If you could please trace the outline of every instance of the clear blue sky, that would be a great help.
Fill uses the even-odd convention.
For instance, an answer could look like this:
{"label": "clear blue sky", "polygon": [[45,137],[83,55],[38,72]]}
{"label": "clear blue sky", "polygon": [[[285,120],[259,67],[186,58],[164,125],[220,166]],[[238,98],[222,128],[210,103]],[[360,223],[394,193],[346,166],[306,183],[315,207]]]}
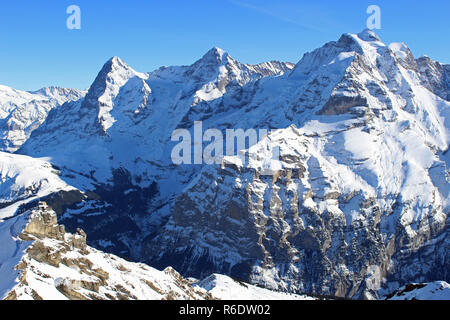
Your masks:
{"label": "clear blue sky", "polygon": [[[229,52],[231,56],[245,63],[255,63],[270,60],[298,61],[304,53],[318,47],[331,40],[337,40],[342,33],[349,32],[356,33],[365,28],[367,18],[366,9],[371,3],[380,6],[382,14],[382,30],[376,31],[386,43],[401,41],[406,43],[417,57],[426,54],[432,58],[445,63],[450,63],[450,0],[409,1],[403,0],[385,1],[345,0],[338,1],[268,0],[104,0],[17,0],[0,2],[0,84],[11,86],[18,89],[32,90],[49,85],[57,85],[65,87],[84,88],[89,86],[106,60],[115,55],[119,56],[139,72],[151,71],[163,65],[191,64],[215,45]],[[67,30],[66,25],[66,9],[71,3],[81,7],[82,30]]]}

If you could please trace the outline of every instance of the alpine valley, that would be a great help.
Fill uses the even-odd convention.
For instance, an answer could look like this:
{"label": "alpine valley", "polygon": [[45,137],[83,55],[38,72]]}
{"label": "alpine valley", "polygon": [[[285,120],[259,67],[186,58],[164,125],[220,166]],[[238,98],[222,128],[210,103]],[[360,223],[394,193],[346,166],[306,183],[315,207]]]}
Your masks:
{"label": "alpine valley", "polygon": [[[404,43],[384,44],[374,32],[366,30],[358,34],[346,34],[303,56],[297,64],[274,61],[253,65],[241,63],[219,48],[213,48],[191,66],[164,67],[148,73],[137,72],[116,56],[106,62],[87,91],[51,87],[28,93],[0,85],[0,176],[0,299],[310,299],[314,297],[361,299],[450,299],[450,225],[449,216],[450,67],[426,57],[416,58]],[[217,164],[174,164],[170,154],[179,141],[170,139],[175,129],[187,129],[193,133],[195,121],[202,121],[203,130],[265,129],[270,131],[240,152],[249,156],[246,164],[237,156],[226,156]],[[266,175],[267,156],[279,149],[279,166]]]}

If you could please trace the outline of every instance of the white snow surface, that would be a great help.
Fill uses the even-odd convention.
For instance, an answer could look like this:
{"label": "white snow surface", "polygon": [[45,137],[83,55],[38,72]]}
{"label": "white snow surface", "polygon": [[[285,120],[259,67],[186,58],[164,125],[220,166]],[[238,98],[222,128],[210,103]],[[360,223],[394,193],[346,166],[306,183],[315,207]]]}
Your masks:
{"label": "white snow surface", "polygon": [[227,276],[218,274],[214,274],[197,283],[195,286],[205,289],[214,296],[222,300],[314,300],[314,298],[308,296],[272,291],[235,280]]}

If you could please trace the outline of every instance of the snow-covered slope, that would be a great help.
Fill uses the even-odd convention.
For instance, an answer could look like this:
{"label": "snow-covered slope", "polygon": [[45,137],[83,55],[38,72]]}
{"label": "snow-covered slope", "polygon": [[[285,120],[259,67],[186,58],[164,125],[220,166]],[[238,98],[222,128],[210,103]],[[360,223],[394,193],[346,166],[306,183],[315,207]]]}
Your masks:
{"label": "snow-covered slope", "polygon": [[213,282],[211,277],[194,285],[171,268],[160,271],[142,264],[128,262],[113,255],[96,250],[86,245],[86,234],[79,229],[73,234],[66,233],[64,226],[57,224],[56,212],[41,203],[38,207],[0,223],[0,238],[2,245],[0,251],[0,299],[17,300],[59,300],[70,299],[75,300],[102,299],[140,300],[207,299],[218,299],[229,298],[222,292],[233,293],[236,299],[305,299],[309,297],[277,293],[244,284],[237,284],[226,276],[214,275],[214,279],[220,279],[220,283]]}
{"label": "snow-covered slope", "polygon": [[37,127],[44,122],[50,110],[67,102],[77,100],[84,96],[85,92],[73,89],[69,89],[54,87],[46,87],[34,92],[25,92],[0,85],[0,123],[1,141],[0,150],[4,151],[13,152],[17,150]]}
{"label": "snow-covered slope", "polygon": [[0,152],[0,220],[14,215],[21,205],[56,192],[73,190],[74,188],[63,181],[59,176],[59,171],[47,161],[40,159],[36,159],[26,156]]}
{"label": "snow-covered slope", "polygon": [[206,290],[213,296],[222,300],[314,300],[314,298],[303,295],[298,295],[280,292],[272,291],[235,280],[227,276],[218,274],[214,274],[195,284],[195,286]]}
{"label": "snow-covered slope", "polygon": [[443,281],[436,281],[436,282],[420,284],[411,284],[401,288],[393,293],[386,298],[389,300],[450,300],[450,286],[447,282]]}
{"label": "snow-covered slope", "polygon": [[[448,151],[449,135],[448,66],[422,59],[416,60],[405,44],[386,45],[372,32],[367,30],[359,34],[347,34],[304,56],[295,66],[274,62],[252,66],[239,63],[222,50],[214,48],[191,66],[165,67],[149,73],[138,73],[117,57],[106,63],[85,97],[52,110],[44,124],[34,131],[18,152],[33,157],[48,157],[61,171],[60,179],[87,195],[63,207],[62,218],[68,228],[83,227],[89,236],[88,241],[96,247],[159,267],[172,266],[184,275],[202,278],[214,273],[221,273],[270,288],[321,295],[360,298],[377,298],[404,284],[448,279],[449,251],[448,229],[449,195]],[[193,130],[194,121],[202,121],[203,129],[277,129],[249,149],[250,163],[244,164],[234,157],[226,157],[221,165],[174,165],[171,160],[171,133],[178,128]],[[274,167],[274,176],[263,175],[266,153],[280,147],[281,168]]]}
{"label": "snow-covered slope", "polygon": [[430,90],[443,99],[450,101],[450,65],[445,65],[433,60],[426,56],[418,59],[417,60],[418,67],[420,71],[422,81],[424,86]]}
{"label": "snow-covered slope", "polygon": [[[254,83],[260,78],[281,75],[292,66],[287,63],[274,62],[252,66],[239,63],[219,48],[213,48],[198,61],[190,66],[161,68],[149,74],[140,73],[134,70],[119,58],[115,56],[105,64],[90,88],[85,98],[65,105],[51,112],[44,126],[35,132],[30,142],[18,152],[35,156],[51,155],[54,163],[78,172],[92,172],[95,179],[103,182],[113,178],[112,169],[125,168],[143,180],[143,185],[153,182],[158,176],[161,167],[171,165],[169,144],[172,131],[182,125],[192,126],[189,117],[207,117],[219,109],[225,93],[232,99],[228,102],[238,105],[243,93],[243,87]],[[218,104],[217,108],[209,106],[209,103]],[[124,153],[124,148],[129,151]],[[167,182],[172,187],[173,183]]]}

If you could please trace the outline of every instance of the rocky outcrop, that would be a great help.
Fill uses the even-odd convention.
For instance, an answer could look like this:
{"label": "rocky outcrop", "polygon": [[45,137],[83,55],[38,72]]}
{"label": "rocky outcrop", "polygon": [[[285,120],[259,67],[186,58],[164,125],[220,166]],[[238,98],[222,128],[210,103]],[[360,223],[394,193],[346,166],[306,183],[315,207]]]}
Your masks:
{"label": "rocky outcrop", "polygon": [[44,203],[40,202],[38,207],[31,210],[28,214],[28,220],[17,241],[24,241],[30,243],[16,269],[21,273],[16,286],[7,294],[6,299],[11,300],[29,298],[36,299],[56,299],[87,300],[94,299],[98,300],[113,299],[127,300],[132,299],[212,299],[211,295],[199,288],[195,288],[171,267],[161,272],[141,264],[135,264],[98,251],[86,245],[86,234],[79,228],[75,234],[66,233],[63,225],[58,225],[56,213]]}
{"label": "rocky outcrop", "polygon": [[[15,247],[13,255],[9,261],[4,253],[0,257],[0,269],[8,276],[19,274],[8,284],[12,287],[5,291],[7,283],[0,279],[0,297],[9,300],[31,299],[36,300],[68,299],[73,300],[172,300],[208,300],[221,298],[226,290],[235,290],[234,286],[227,289],[228,284],[234,284],[233,280],[225,276],[221,276],[222,282],[212,284],[208,281],[198,281],[194,279],[186,279],[170,266],[160,271],[143,264],[129,262],[112,255],[98,251],[86,245],[86,234],[79,228],[75,234],[66,233],[63,225],[58,225],[56,213],[42,201],[39,206],[10,220],[7,225],[0,224],[0,232],[5,225],[12,237],[3,245],[7,247],[11,244]],[[233,294],[233,299],[239,299],[251,294],[258,299],[312,299],[309,297],[273,292],[241,283],[242,288]],[[219,296],[212,295],[210,291],[218,292]],[[11,270],[3,269],[7,265],[11,266]]]}
{"label": "rocky outcrop", "polygon": [[436,93],[440,97],[445,100],[450,101],[450,65],[445,65],[433,60],[426,56],[417,59],[417,64],[420,70],[421,78],[424,85],[430,90]]}
{"label": "rocky outcrop", "polygon": [[323,108],[323,109],[319,111],[318,115],[334,115],[345,114],[350,110],[355,107],[367,107],[367,100],[358,96],[354,97],[348,96],[332,96],[327,102]]}
{"label": "rocky outcrop", "polygon": [[75,234],[66,233],[64,225],[60,225],[58,224],[56,212],[49,208],[45,202],[40,202],[38,208],[31,210],[30,220],[26,226],[21,236],[22,239],[27,240],[35,238],[42,239],[53,239],[63,241],[72,248],[84,251],[86,250],[86,234],[83,230],[78,228]]}

